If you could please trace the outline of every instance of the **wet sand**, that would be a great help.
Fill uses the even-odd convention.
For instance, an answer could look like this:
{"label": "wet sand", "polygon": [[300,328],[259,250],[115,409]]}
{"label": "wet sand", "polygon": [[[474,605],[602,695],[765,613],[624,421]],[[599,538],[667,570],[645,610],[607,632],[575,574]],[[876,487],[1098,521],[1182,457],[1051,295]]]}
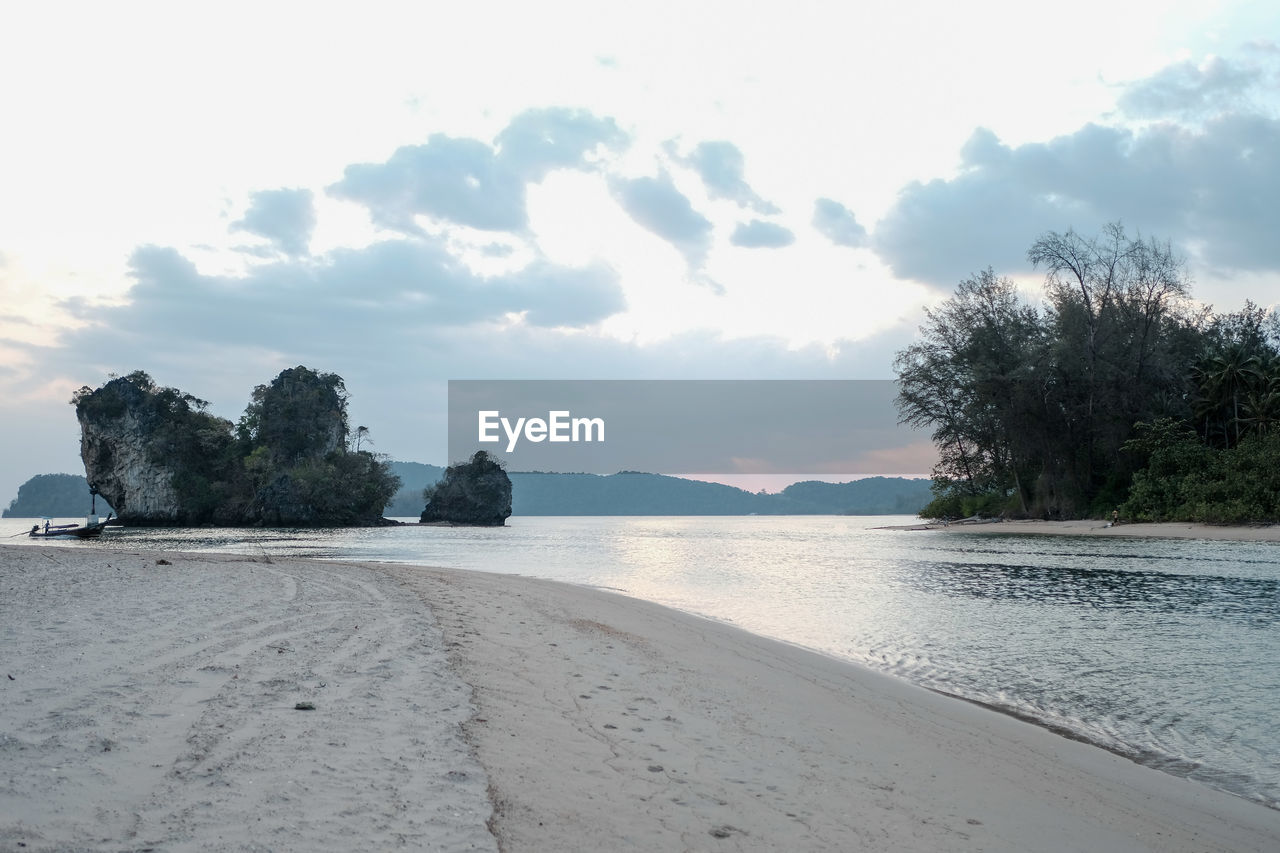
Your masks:
{"label": "wet sand", "polygon": [[1037,520],[958,522],[945,525],[939,522],[926,522],[881,528],[908,531],[940,531],[986,534],[1022,534],[1143,537],[1237,541],[1280,542],[1280,525],[1215,525],[1185,522],[1147,523],[1127,523],[1122,520],[1119,524],[1101,520],[1044,521]]}

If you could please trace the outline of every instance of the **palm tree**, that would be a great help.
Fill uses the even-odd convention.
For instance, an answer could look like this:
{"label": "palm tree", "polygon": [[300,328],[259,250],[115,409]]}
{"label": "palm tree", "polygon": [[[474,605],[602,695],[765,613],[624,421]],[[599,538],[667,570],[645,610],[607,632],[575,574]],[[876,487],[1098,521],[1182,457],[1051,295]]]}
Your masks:
{"label": "palm tree", "polygon": [[1247,426],[1247,431],[1262,436],[1267,435],[1276,423],[1280,423],[1280,354],[1265,360],[1260,359],[1256,378],[1249,389],[1243,404],[1241,421]]}
{"label": "palm tree", "polygon": [[1233,446],[1239,443],[1241,436],[1241,406],[1251,390],[1255,390],[1266,380],[1262,359],[1242,343],[1233,343],[1214,353],[1202,358],[1194,371],[1198,392],[1197,417],[1203,420],[1206,441],[1211,441],[1212,435],[1220,433],[1223,437],[1224,446]]}

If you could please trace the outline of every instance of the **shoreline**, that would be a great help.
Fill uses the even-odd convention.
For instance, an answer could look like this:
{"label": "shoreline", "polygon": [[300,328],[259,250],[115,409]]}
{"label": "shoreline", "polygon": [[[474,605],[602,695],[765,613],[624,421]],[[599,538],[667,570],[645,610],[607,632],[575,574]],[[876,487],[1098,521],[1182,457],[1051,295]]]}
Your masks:
{"label": "shoreline", "polygon": [[1280,524],[1236,525],[1217,525],[1189,522],[1122,522],[1114,526],[1108,521],[1092,519],[1061,521],[1026,520],[959,522],[947,524],[936,522],[921,522],[917,524],[885,526],[874,529],[913,532],[925,531],[995,535],[1016,534],[1119,537],[1133,537],[1187,539],[1199,539],[1220,541],[1280,542]]}
{"label": "shoreline", "polygon": [[[0,747],[13,776],[0,780],[0,846],[115,848],[153,843],[164,849],[241,849],[248,838],[276,849],[343,849],[404,838],[429,849],[588,850],[718,849],[1265,850],[1280,846],[1280,811],[1149,767],[991,708],[722,623],[602,590],[517,576],[392,564],[18,545],[0,549],[0,635],[10,653],[0,699]],[[315,702],[317,711],[294,712],[298,698]]]}

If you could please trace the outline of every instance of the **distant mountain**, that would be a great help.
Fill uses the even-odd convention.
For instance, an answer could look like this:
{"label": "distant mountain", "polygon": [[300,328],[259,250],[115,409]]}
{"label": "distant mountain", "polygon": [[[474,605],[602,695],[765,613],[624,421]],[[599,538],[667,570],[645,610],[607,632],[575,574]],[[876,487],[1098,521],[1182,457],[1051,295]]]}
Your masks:
{"label": "distant mountain", "polygon": [[798,482],[785,488],[779,495],[797,506],[814,507],[813,512],[855,515],[914,514],[932,499],[931,480],[879,476],[841,483],[810,481]]}
{"label": "distant mountain", "polygon": [[[86,479],[82,476],[67,474],[42,474],[34,476],[19,487],[18,495],[0,516],[6,518],[77,517],[86,515],[92,503]],[[95,502],[98,513],[104,517],[114,511],[100,495]]]}
{"label": "distant mountain", "polygon": [[[513,490],[512,509],[514,516],[706,515],[791,514],[914,514],[932,498],[929,479],[874,477],[843,483],[808,481],[796,483],[775,494],[753,493],[730,486],[650,473],[625,472],[609,475],[573,473],[509,472]],[[436,465],[392,461],[391,470],[402,479],[401,488],[383,514],[392,517],[418,517],[424,508],[423,489],[443,477],[444,469]]]}
{"label": "distant mountain", "polygon": [[383,511],[385,517],[420,517],[425,505],[423,494],[424,488],[437,482],[444,476],[445,468],[434,465],[412,462],[390,461],[389,465],[393,474],[401,479],[401,487]]}
{"label": "distant mountain", "polygon": [[626,472],[609,475],[526,472],[511,472],[513,490],[513,515],[593,515],[743,515],[763,511],[758,496],[734,487],[655,474]]}
{"label": "distant mountain", "polygon": [[[932,498],[929,479],[874,477],[843,483],[807,481],[794,484],[775,494],[753,493],[730,486],[649,473],[625,472],[609,475],[527,472],[511,472],[513,516],[708,515],[851,514],[855,515],[914,514]],[[24,484],[3,517],[76,517],[88,510],[88,489],[84,478],[64,473],[35,476]],[[423,488],[442,479],[444,467],[420,463],[391,461],[391,472],[401,478],[401,488],[382,512],[385,516],[417,518],[424,510]],[[100,515],[110,511],[102,497],[98,499]]]}

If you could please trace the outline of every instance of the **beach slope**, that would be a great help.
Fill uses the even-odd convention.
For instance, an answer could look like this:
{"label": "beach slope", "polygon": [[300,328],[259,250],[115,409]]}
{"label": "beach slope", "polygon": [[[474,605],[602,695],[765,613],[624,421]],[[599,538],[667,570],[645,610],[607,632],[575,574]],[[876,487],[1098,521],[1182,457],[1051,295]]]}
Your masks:
{"label": "beach slope", "polygon": [[503,849],[513,851],[683,850],[1108,851],[1259,851],[1280,849],[1280,812],[1148,768],[982,707],[931,692],[867,669],[714,622],[608,592],[512,576],[397,567],[389,569],[433,603],[464,680],[475,686],[478,716],[466,726],[491,779],[496,807],[494,826]]}
{"label": "beach slope", "polygon": [[0,638],[4,654],[0,691],[0,849],[313,850],[384,849],[546,851],[748,850],[1236,851],[1280,849],[1280,812],[1151,769],[1003,715],[834,659],[610,592],[512,576],[403,566],[112,551],[96,547],[0,547]]}

